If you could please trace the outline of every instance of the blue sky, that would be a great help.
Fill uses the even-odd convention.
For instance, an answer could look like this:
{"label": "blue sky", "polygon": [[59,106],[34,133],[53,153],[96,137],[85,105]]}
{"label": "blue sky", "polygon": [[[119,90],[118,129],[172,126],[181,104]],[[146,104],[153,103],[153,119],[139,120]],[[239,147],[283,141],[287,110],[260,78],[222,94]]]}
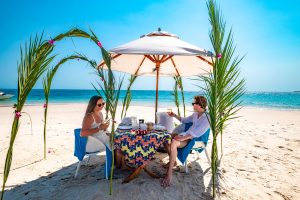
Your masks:
{"label": "blue sky", "polygon": [[[20,1],[5,1],[1,3],[0,12],[1,27],[0,36],[0,88],[17,88],[17,65],[20,55],[20,46],[32,35],[43,32],[46,40],[75,26],[87,30],[91,27],[103,43],[104,47],[109,49],[137,38],[141,35],[154,31],[159,27],[166,31],[179,35],[181,39],[206,49],[211,50],[208,33],[210,29],[205,1],[201,0],[148,0],[140,1],[136,0],[128,1],[80,1],[76,0],[70,1]],[[284,2],[277,0],[224,0],[219,1],[228,29],[232,26],[238,55],[247,55],[240,66],[242,76],[246,78],[248,91],[289,91],[300,90],[300,63],[299,59],[300,51],[300,1],[294,0]],[[62,66],[53,80],[52,88],[61,89],[92,89],[91,83],[95,83],[97,79],[92,70],[83,62],[71,61]],[[76,52],[82,53],[92,59],[101,60],[98,48],[87,40],[81,39],[68,40],[56,44],[55,51],[58,55],[58,59]],[[155,78],[143,77],[135,82],[133,89],[155,89]],[[160,81],[160,90],[170,90],[173,86],[173,79],[163,77]],[[184,86],[186,90],[197,90],[196,83],[188,79],[184,79]],[[35,88],[42,88],[41,81],[39,81]]]}

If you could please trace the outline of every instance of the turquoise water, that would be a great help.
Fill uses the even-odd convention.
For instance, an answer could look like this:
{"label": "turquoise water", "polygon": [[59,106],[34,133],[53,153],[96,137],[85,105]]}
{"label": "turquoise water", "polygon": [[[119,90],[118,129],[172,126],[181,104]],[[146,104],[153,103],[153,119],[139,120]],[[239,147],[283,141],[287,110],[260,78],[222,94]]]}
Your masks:
{"label": "turquoise water", "polygon": [[[300,109],[300,92],[250,92],[245,94],[242,98],[244,106],[259,107],[275,108],[284,109]],[[50,96],[50,103],[87,103],[90,97],[98,93],[94,90],[58,90],[52,89]],[[155,90],[133,90],[132,93],[132,105],[155,106]],[[173,100],[172,91],[159,91],[159,107],[171,106],[175,106]],[[44,101],[44,95],[43,90],[35,89],[30,94],[27,100],[26,104],[42,104]],[[1,90],[9,94],[14,94],[15,96],[8,100],[0,100],[0,106],[12,106],[16,102],[17,90],[11,89],[5,89]],[[195,95],[199,95],[202,93],[196,92],[185,92],[186,104],[190,105]],[[120,101],[123,99],[126,91],[121,91]]]}

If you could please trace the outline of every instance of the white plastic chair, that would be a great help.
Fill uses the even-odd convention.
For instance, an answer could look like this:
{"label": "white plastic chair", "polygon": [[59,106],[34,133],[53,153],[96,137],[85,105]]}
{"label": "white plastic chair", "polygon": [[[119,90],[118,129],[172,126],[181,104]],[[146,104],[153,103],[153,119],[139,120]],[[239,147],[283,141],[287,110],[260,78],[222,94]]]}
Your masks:
{"label": "white plastic chair", "polygon": [[[81,137],[80,135],[81,129],[77,128],[79,129],[74,129],[75,140],[75,144],[74,155],[75,156],[78,158],[78,162],[76,170],[74,177],[76,178],[78,175],[79,170],[82,163],[85,157],[87,156],[86,166],[88,164],[91,156],[96,155],[100,153],[102,149],[99,146],[99,149],[94,149],[94,151],[92,152],[87,152],[86,149],[87,141],[87,137]],[[106,146],[106,152],[105,171],[105,178],[108,179],[110,175],[110,173],[112,162],[112,153]]]}

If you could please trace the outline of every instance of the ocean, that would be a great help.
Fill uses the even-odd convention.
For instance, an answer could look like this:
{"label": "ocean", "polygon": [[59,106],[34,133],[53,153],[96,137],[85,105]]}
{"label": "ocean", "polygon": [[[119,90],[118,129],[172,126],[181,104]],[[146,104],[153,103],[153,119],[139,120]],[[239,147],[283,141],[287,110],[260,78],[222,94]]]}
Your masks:
{"label": "ocean", "polygon": [[[241,98],[243,101],[242,106],[253,107],[271,108],[286,109],[300,109],[300,92],[248,92]],[[94,90],[83,90],[61,89],[52,89],[50,95],[49,99],[49,103],[54,103],[58,104],[67,103],[88,103],[90,97],[98,93]],[[132,100],[131,105],[155,106],[155,90],[132,90]],[[42,89],[34,89],[27,98],[26,105],[37,104],[44,104],[44,94]],[[175,106],[174,102],[174,98],[171,91],[159,91],[159,107]],[[13,106],[14,103],[16,103],[17,89],[2,89],[2,91],[8,94],[16,95],[10,99],[6,100],[0,100],[0,106]],[[191,105],[194,95],[201,95],[201,93],[194,91],[188,91],[184,92],[185,96],[186,105]],[[119,103],[121,104],[125,95],[126,91],[121,91]]]}

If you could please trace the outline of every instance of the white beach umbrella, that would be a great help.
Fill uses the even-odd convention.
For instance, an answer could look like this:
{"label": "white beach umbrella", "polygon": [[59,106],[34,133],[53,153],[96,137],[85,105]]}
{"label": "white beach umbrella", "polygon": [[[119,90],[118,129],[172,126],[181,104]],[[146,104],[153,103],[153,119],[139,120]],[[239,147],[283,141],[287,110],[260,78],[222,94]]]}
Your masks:
{"label": "white beach umbrella", "polygon": [[[138,76],[143,75],[156,76],[156,98],[155,113],[157,112],[158,100],[158,88],[159,76],[191,76],[212,72],[212,60],[211,62],[212,53],[196,46],[180,40],[178,36],[159,30],[142,36],[138,39],[114,48],[110,50],[113,59],[111,63],[111,69],[117,71],[128,73]],[[106,67],[103,60],[98,67]]]}

